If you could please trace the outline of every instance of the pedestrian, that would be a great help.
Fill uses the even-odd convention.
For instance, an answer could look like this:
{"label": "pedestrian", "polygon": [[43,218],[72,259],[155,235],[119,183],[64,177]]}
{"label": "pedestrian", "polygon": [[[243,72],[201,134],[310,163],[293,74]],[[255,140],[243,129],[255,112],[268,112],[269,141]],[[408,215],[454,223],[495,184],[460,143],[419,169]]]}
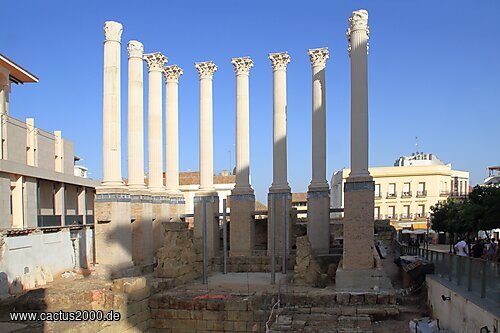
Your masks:
{"label": "pedestrian", "polygon": [[462,239],[454,245],[454,249],[455,249],[457,255],[462,256],[468,256],[467,244],[464,238],[460,238]]}
{"label": "pedestrian", "polygon": [[497,245],[494,238],[491,238],[491,240],[489,244],[487,245],[486,254],[486,258],[489,260],[493,260],[496,252],[497,246]]}
{"label": "pedestrian", "polygon": [[472,248],[471,250],[473,258],[483,258],[485,252],[485,248],[483,239],[479,239]]}

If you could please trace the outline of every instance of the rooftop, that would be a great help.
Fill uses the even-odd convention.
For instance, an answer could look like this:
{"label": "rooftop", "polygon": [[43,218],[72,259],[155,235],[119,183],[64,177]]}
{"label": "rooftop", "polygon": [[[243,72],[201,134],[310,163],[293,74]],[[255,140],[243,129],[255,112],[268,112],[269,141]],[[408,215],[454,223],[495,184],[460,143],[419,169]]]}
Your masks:
{"label": "rooftop", "polygon": [[22,67],[4,55],[0,53],[0,67],[7,69],[9,71],[10,75],[9,79],[16,84],[33,83],[39,82],[38,77],[31,73],[26,69]]}

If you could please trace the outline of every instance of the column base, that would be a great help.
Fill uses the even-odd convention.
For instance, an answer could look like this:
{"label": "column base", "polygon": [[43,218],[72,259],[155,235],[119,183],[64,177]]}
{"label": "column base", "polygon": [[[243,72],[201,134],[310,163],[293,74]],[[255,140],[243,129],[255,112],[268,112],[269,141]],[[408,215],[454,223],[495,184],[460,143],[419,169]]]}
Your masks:
{"label": "column base", "polygon": [[374,235],[374,183],[371,176],[353,177],[349,176],[346,181],[344,188],[344,245],[342,265],[343,270],[355,270],[370,269],[374,267],[373,251]]}
{"label": "column base", "polygon": [[283,236],[284,238],[283,221],[285,217],[286,235],[286,253],[289,253],[291,246],[291,232],[292,228],[291,223],[291,192],[271,192],[271,188],[268,197],[268,207],[267,244],[267,251],[268,255],[272,255],[272,228],[273,220],[272,222],[273,215],[272,198],[274,195],[275,201],[275,207],[274,216],[276,220],[275,249],[275,255],[280,257],[283,253]]}
{"label": "column base", "polygon": [[287,184],[272,184],[270,188],[269,189],[269,193],[291,193],[291,189],[290,187],[287,182]]}
{"label": "column base", "polygon": [[316,191],[309,188],[307,195],[307,235],[312,248],[315,254],[328,254],[330,246],[330,219],[329,215],[330,201],[329,189]]}
{"label": "column base", "polygon": [[198,253],[202,254],[202,238],[203,236],[202,232],[203,216],[203,202],[205,202],[206,233],[207,258],[209,259],[219,255],[220,242],[218,217],[219,209],[219,197],[216,195],[202,195],[207,192],[200,192],[202,193],[197,193],[193,200],[194,202],[194,227],[195,247]]}
{"label": "column base", "polygon": [[131,209],[130,196],[126,188],[119,188],[119,191],[107,192],[105,188],[99,187],[97,191],[94,204],[96,225],[95,226],[95,243],[96,261],[99,267],[99,273],[109,277],[115,277],[123,276],[124,272],[133,267],[132,254],[133,252],[132,243]]}
{"label": "column base", "polygon": [[230,250],[229,255],[233,257],[236,256],[251,256],[255,246],[255,221],[253,215],[255,211],[255,196],[252,194],[245,194],[239,195],[233,193],[230,197],[230,206],[231,210],[230,219]]}
{"label": "column base", "polygon": [[153,239],[153,229],[152,225],[153,215],[151,197],[147,191],[140,191],[131,190],[131,196],[130,194],[131,204],[132,234],[132,243],[133,249],[132,254],[132,258],[135,265],[148,265],[154,263],[154,255],[155,251]]}

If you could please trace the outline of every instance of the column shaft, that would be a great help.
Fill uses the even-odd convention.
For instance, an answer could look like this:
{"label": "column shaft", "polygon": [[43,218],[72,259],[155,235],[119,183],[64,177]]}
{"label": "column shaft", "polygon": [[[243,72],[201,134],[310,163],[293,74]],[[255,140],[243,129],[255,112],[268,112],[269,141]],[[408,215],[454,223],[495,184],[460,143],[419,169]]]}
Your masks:
{"label": "column shaft", "polygon": [[352,31],[350,37],[351,49],[350,53],[351,61],[351,175],[356,176],[368,176],[368,90],[367,67],[367,31],[360,29]]}
{"label": "column shaft", "polygon": [[168,192],[178,192],[179,190],[178,144],[178,83],[175,81],[171,81],[166,83],[166,164],[166,188]]}
{"label": "column shaft", "polygon": [[276,192],[291,191],[287,181],[287,157],[286,134],[286,114],[287,110],[286,97],[286,71],[287,65],[290,61],[290,56],[285,52],[268,55],[273,67],[273,182],[270,190]]}
{"label": "column shaft", "polygon": [[103,178],[102,185],[111,187],[122,185],[121,172],[121,136],[120,113],[120,55],[122,24],[111,21],[106,21],[104,28],[106,38],[104,44],[104,69],[103,92]]}
{"label": "column shaft", "polygon": [[149,80],[148,107],[148,157],[149,179],[149,188],[153,191],[163,191],[163,168],[162,125],[162,75],[160,71],[150,71],[148,76]]}
{"label": "column shaft", "polygon": [[213,189],[213,119],[212,84],[212,79],[208,78],[202,78],[200,81],[200,190]]}
{"label": "column shaft", "polygon": [[144,135],[143,131],[144,127],[143,104],[143,45],[136,41],[130,41],[128,45],[129,58],[128,63],[128,184],[130,188],[141,189],[145,189],[144,176]]}
{"label": "column shaft", "polygon": [[312,180],[309,188],[328,188],[328,184],[326,180],[326,98],[325,63],[319,63],[317,64],[313,64],[312,71]]}
{"label": "column shaft", "polygon": [[249,164],[249,98],[248,94],[249,86],[249,75],[241,74],[236,77],[237,83],[237,93],[236,102],[237,106],[236,123],[236,187],[249,190],[250,189],[249,176],[250,165]]}

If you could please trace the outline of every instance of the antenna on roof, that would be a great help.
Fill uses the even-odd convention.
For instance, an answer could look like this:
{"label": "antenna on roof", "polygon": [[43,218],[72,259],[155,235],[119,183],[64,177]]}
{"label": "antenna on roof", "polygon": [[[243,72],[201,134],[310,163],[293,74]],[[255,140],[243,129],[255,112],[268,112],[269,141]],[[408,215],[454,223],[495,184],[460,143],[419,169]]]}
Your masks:
{"label": "antenna on roof", "polygon": [[418,136],[415,136],[415,142],[416,152],[418,155]]}

